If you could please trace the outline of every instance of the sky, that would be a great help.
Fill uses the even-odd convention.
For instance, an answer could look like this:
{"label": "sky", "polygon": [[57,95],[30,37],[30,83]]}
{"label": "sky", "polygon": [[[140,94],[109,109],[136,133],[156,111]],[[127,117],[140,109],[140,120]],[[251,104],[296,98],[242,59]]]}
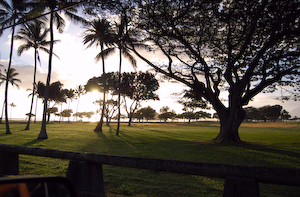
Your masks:
{"label": "sky", "polygon": [[[54,40],[60,40],[54,47],[54,52],[60,58],[53,57],[51,82],[59,81],[64,85],[63,88],[74,89],[79,85],[85,85],[89,78],[102,75],[102,67],[101,62],[95,62],[94,58],[99,52],[99,48],[94,47],[87,49],[82,43],[84,29],[71,23],[66,19],[66,26],[63,33],[54,32]],[[31,97],[27,97],[31,92],[26,89],[32,89],[34,61],[34,53],[33,49],[23,52],[22,56],[17,56],[17,49],[21,43],[20,41],[15,41],[14,46],[12,68],[15,68],[19,74],[18,78],[23,82],[19,84],[19,89],[10,85],[8,92],[8,104],[14,103],[16,107],[9,106],[9,118],[21,120],[25,119],[25,114],[29,113]],[[180,92],[185,88],[181,83],[160,82],[160,87],[157,93],[160,97],[160,101],[142,101],[142,107],[150,106],[158,112],[161,107],[168,106],[178,113],[182,113],[182,105],[178,104],[176,99],[172,94]],[[260,106],[280,104],[292,115],[300,117],[300,102],[282,102],[275,99],[277,94],[265,94],[261,93],[256,96],[247,106],[262,107]],[[0,63],[5,67],[0,69],[3,71],[8,65],[11,31],[7,29],[0,38]],[[95,111],[98,107],[92,102],[103,97],[98,93],[92,92],[82,96],[79,101],[79,112],[86,111]],[[48,55],[40,51],[41,65],[37,65],[37,80],[46,83],[48,64]],[[106,72],[114,71],[118,71],[118,54],[116,53],[108,58],[105,62],[106,68]],[[122,68],[122,72],[130,72],[134,70],[127,60],[123,59]],[[138,59],[137,71],[146,71],[152,68]],[[42,115],[42,103],[39,99],[37,106],[37,119],[41,119]],[[160,59],[159,54],[147,53],[146,56],[154,62]],[[4,99],[4,84],[0,86],[0,104],[1,110]],[[76,112],[77,100],[74,100],[69,106]],[[61,106],[55,105],[60,110],[69,108],[66,103]],[[97,121],[101,115],[93,115],[90,121]]]}

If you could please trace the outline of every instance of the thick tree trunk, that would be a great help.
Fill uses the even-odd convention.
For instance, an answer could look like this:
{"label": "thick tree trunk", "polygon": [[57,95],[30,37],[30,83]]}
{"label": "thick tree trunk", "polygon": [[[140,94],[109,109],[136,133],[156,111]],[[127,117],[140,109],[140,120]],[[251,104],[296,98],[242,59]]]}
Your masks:
{"label": "thick tree trunk", "polygon": [[96,132],[102,132],[102,129],[103,121],[100,120],[97,124],[96,128],[93,130]]}
{"label": "thick tree trunk", "polygon": [[237,109],[230,109],[229,113],[223,114],[219,114],[220,122],[220,132],[219,134],[214,140],[219,143],[237,143],[241,142],[238,131],[239,127],[243,121],[246,115],[245,110],[244,110],[241,108]]}

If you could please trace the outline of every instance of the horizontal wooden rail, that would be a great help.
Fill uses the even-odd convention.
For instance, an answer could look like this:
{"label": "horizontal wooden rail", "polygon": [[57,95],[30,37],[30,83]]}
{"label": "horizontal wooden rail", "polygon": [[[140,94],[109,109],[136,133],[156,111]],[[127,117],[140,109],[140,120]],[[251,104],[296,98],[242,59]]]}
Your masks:
{"label": "horizontal wooden rail", "polygon": [[108,155],[77,152],[65,151],[31,147],[0,144],[0,151],[4,151],[10,153],[31,155],[72,160],[78,160],[102,164],[120,166],[132,168],[178,173],[183,174],[188,174],[219,178],[234,177],[252,178],[259,182],[264,183],[285,185],[294,186],[300,186],[300,169],[272,168],[248,166],[235,165],[215,164],[209,163],[191,162],[171,160],[154,159],[133,157],[115,156]]}

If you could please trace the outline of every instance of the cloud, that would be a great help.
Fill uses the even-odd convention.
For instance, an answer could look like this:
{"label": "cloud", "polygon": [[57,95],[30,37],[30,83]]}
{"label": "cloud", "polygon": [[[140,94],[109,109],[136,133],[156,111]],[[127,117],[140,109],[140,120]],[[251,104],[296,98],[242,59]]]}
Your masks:
{"label": "cloud", "polygon": [[[17,85],[19,85],[20,89],[32,89],[33,80],[34,72],[34,66],[32,65],[26,65],[12,64],[11,67],[16,69],[16,72],[20,74],[15,78],[22,80],[21,81],[21,83]],[[41,81],[44,83],[46,83],[47,75],[47,73],[42,70],[38,65],[37,67],[36,78],[36,82]],[[68,80],[66,79],[60,79],[60,76],[58,71],[54,70],[51,74],[51,82],[59,81],[59,80],[63,83],[68,83]],[[5,68],[0,70],[4,73],[4,69],[7,69],[8,61],[4,60],[0,60],[0,65],[1,63],[4,67]],[[0,88],[4,88],[4,85],[3,87]]]}

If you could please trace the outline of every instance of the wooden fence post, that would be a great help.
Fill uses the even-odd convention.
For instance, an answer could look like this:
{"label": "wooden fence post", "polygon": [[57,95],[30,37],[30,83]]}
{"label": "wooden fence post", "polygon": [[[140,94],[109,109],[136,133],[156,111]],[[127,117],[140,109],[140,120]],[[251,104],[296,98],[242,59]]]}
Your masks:
{"label": "wooden fence post", "polygon": [[77,189],[78,197],[105,197],[104,183],[103,178],[102,165],[100,164],[89,162],[83,161],[79,161],[71,160],[69,164],[69,166],[66,177],[72,181],[76,189]]}
{"label": "wooden fence post", "polygon": [[14,153],[10,153],[2,150],[0,148],[0,176],[11,175],[18,175],[19,173],[19,158],[18,154]]}
{"label": "wooden fence post", "polygon": [[223,192],[223,197],[259,197],[259,189],[258,184],[256,180],[252,178],[232,177],[226,177],[225,184]]}

